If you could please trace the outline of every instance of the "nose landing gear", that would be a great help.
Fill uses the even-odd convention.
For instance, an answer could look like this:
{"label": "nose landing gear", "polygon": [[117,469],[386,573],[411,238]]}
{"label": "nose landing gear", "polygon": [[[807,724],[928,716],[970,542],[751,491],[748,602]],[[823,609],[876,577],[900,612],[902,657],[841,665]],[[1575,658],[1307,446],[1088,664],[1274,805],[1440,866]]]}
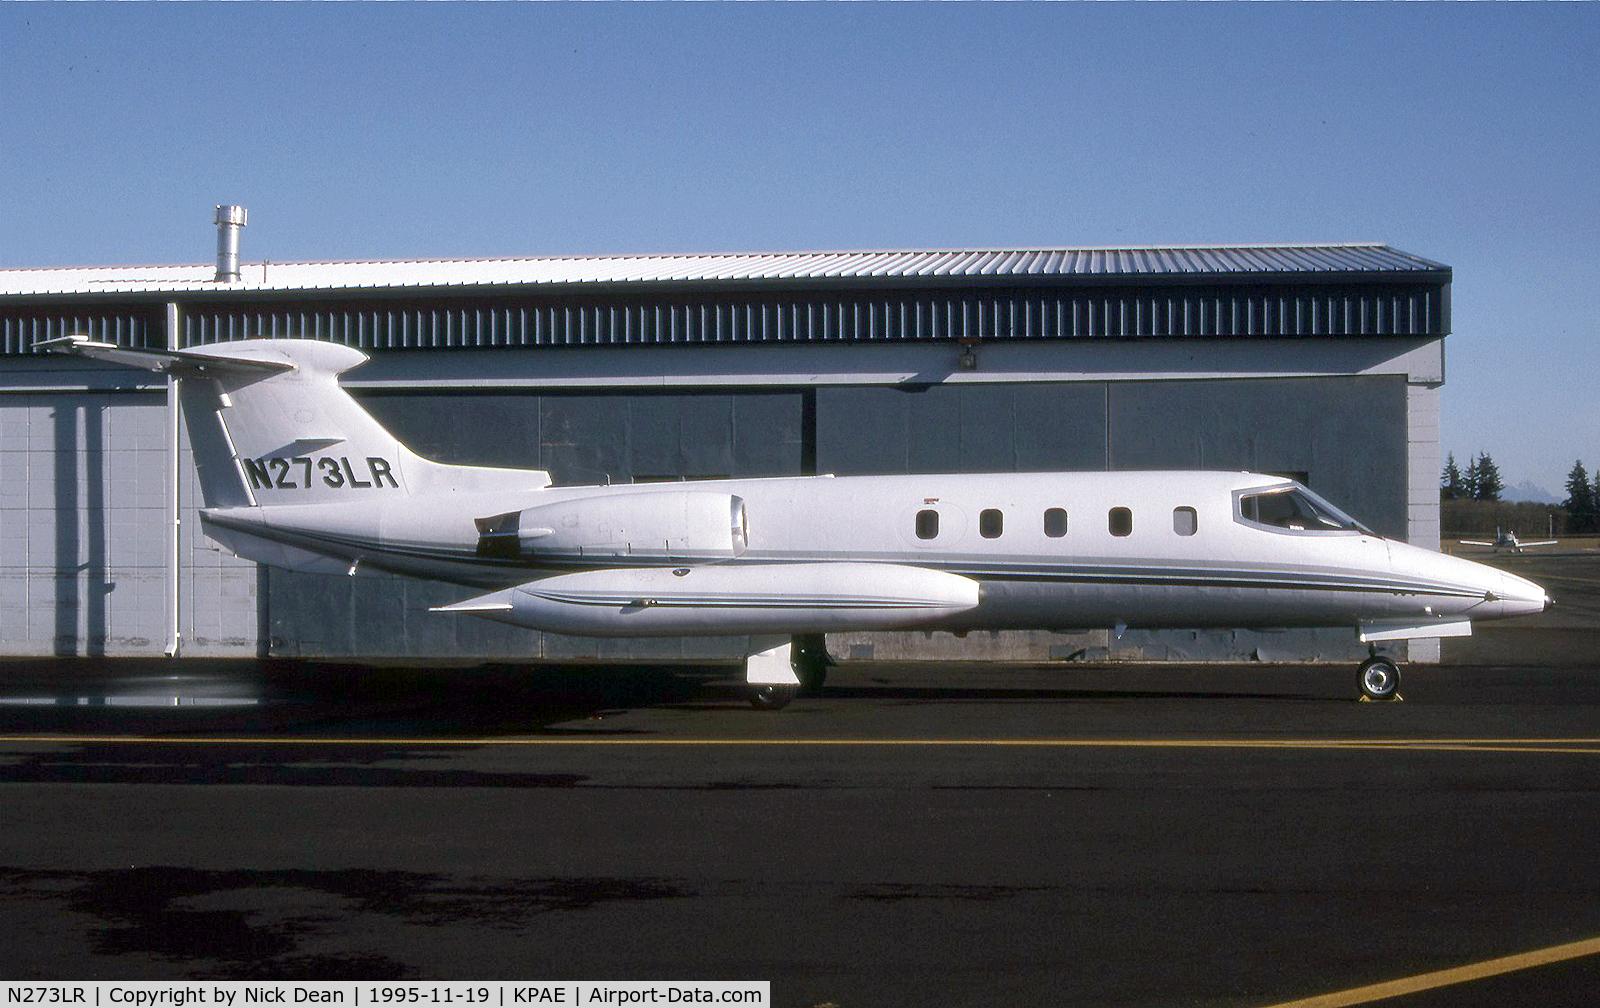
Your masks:
{"label": "nose landing gear", "polygon": [[1377,654],[1374,648],[1371,657],[1361,664],[1359,671],[1361,693],[1360,702],[1398,702],[1404,699],[1398,692],[1400,680],[1400,671],[1398,665],[1388,658]]}

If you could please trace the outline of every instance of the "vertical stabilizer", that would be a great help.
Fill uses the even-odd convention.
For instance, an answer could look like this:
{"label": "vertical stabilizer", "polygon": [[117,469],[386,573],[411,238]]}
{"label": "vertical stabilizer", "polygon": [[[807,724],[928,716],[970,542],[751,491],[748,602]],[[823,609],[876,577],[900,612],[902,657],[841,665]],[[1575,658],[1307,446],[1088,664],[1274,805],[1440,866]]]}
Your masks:
{"label": "vertical stabilizer", "polygon": [[43,344],[53,349],[165,373],[181,379],[181,399],[206,507],[219,507],[346,502],[449,489],[537,489],[548,485],[548,475],[538,470],[495,469],[443,465],[420,458],[405,447],[339,385],[338,376],[369,359],[363,352],[340,344],[307,340],[251,340],[214,344],[181,351],[133,350],[74,337]]}
{"label": "vertical stabilizer", "polygon": [[224,492],[222,455],[233,463],[234,482],[249,502],[263,506],[352,500],[406,492],[407,469],[414,472],[426,464],[414,456],[338,384],[338,376],[368,359],[362,352],[339,344],[308,341],[273,340],[199,348],[191,353],[238,363],[240,353],[270,351],[293,367],[270,371],[211,366],[202,376],[184,378],[183,400],[208,506],[213,506],[213,491]]}

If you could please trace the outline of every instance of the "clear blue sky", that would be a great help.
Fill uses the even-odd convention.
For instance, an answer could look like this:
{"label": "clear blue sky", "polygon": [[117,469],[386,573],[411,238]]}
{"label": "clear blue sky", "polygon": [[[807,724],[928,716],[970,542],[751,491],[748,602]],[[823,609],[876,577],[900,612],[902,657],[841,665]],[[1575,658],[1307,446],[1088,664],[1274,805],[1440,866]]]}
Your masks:
{"label": "clear blue sky", "polygon": [[1558,495],[1574,458],[1600,470],[1600,198],[1600,5],[1594,4],[708,4],[22,4],[0,5],[0,268],[208,262],[214,253],[213,205],[247,205],[244,258],[276,261],[924,247],[1004,247],[1380,241],[1454,266],[1454,334],[1449,338],[1442,443],[1460,459],[1487,450],[1511,483],[1530,478]]}

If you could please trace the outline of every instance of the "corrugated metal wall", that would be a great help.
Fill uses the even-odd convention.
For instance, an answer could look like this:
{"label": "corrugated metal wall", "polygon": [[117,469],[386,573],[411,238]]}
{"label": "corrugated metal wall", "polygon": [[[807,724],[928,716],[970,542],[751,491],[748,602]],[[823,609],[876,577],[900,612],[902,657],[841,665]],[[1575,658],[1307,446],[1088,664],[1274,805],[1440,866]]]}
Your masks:
{"label": "corrugated metal wall", "polygon": [[35,343],[70,335],[86,335],[93,339],[128,346],[148,346],[153,333],[158,338],[164,327],[162,308],[96,308],[80,305],[66,311],[10,312],[0,313],[0,354],[30,354]]}
{"label": "corrugated metal wall", "polygon": [[506,302],[460,299],[430,303],[365,303],[212,308],[190,307],[183,314],[184,345],[231,339],[292,336],[335,340],[368,349],[518,346],[558,346],[909,340],[1414,336],[1442,336],[1448,328],[1443,288],[1375,286],[1311,290],[1297,287],[1215,290],[1135,289],[1062,292],[1016,291],[846,293],[830,296],[640,300],[562,298]]}
{"label": "corrugated metal wall", "polygon": [[[297,337],[333,340],[368,349],[928,340],[1410,336],[1436,337],[1449,331],[1447,288],[1441,284],[1313,287],[1281,286],[1210,288],[1137,287],[1117,289],[852,292],[680,298],[558,297],[499,299],[468,295],[427,302],[383,300],[184,306],[181,316],[183,345],[257,337]],[[4,354],[27,354],[36,342],[74,333],[129,346],[162,342],[164,307],[96,310],[81,305],[62,312],[16,312],[0,315]]]}

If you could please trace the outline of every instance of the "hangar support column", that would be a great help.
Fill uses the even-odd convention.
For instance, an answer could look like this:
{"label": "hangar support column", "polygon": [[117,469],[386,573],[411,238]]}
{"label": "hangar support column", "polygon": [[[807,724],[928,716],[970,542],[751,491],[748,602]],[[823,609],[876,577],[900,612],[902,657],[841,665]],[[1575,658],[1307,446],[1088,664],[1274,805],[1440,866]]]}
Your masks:
{"label": "hangar support column", "polygon": [[[1440,549],[1441,529],[1439,486],[1440,460],[1440,385],[1436,382],[1413,382],[1408,385],[1408,533],[1411,544],[1430,549]],[[1442,658],[1439,638],[1411,640],[1408,655],[1412,662],[1437,663]]]}
{"label": "hangar support column", "polygon": [[[164,653],[169,657],[178,657],[181,649],[180,594],[181,564],[181,462],[180,379],[174,375],[167,375],[167,416],[168,450],[166,491],[169,521],[168,527],[166,593],[168,624],[168,643]],[[178,302],[167,302],[165,313],[165,333],[167,350],[176,350],[181,348],[180,332],[182,309]]]}

